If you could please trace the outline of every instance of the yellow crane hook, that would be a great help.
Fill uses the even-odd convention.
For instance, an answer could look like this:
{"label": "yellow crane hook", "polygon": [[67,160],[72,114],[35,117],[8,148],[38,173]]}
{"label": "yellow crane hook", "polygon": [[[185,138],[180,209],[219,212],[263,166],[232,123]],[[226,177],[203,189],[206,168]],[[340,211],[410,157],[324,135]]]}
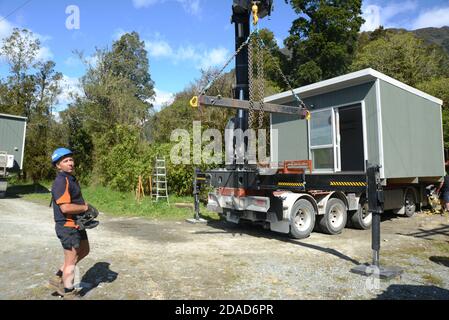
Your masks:
{"label": "yellow crane hook", "polygon": [[258,7],[257,2],[253,2],[252,8],[253,20],[253,25],[255,26],[257,25],[259,20],[258,13]]}
{"label": "yellow crane hook", "polygon": [[197,108],[199,105],[198,96],[194,96],[190,101],[190,106],[193,108]]}

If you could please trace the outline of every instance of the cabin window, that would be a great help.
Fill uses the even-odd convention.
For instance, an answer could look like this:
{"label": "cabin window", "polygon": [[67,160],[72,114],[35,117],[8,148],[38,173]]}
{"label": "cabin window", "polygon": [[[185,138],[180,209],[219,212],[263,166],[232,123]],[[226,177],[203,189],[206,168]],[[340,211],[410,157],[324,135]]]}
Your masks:
{"label": "cabin window", "polygon": [[334,170],[334,158],[333,113],[332,108],[327,110],[319,111],[314,112],[310,121],[310,144],[313,166],[314,169],[330,170]]}

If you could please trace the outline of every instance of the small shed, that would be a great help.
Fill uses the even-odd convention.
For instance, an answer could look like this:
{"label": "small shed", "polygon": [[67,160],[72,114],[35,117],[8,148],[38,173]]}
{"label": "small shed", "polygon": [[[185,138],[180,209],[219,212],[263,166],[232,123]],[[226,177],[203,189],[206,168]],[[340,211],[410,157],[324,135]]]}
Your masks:
{"label": "small shed", "polygon": [[[273,161],[312,159],[314,173],[365,172],[367,162],[381,166],[381,178],[396,183],[413,183],[438,181],[445,175],[442,121],[442,100],[425,93],[377,71],[369,68],[295,89],[295,93],[299,95],[312,113],[311,121],[300,120],[299,117],[279,114],[271,114],[271,156]],[[285,105],[295,105],[291,91],[269,96],[265,101]]]}
{"label": "small shed", "polygon": [[8,158],[13,159],[12,164],[8,166],[10,170],[15,171],[23,169],[24,147],[25,143],[26,129],[26,124],[27,118],[23,117],[0,113],[0,152],[5,153],[8,155],[13,157]]}

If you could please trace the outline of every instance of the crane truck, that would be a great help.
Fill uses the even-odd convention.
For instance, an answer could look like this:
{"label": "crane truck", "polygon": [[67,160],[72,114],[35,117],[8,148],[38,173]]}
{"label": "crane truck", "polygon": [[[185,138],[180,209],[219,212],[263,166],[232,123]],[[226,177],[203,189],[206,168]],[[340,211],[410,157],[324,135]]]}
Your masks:
{"label": "crane truck", "polygon": [[[243,220],[262,224],[273,231],[288,234],[295,238],[300,239],[308,237],[314,229],[329,234],[338,234],[348,225],[360,229],[370,229],[373,222],[373,216],[369,206],[370,202],[387,209],[394,209],[408,216],[413,216],[420,205],[426,202],[423,184],[415,185],[405,184],[383,190],[385,183],[380,178],[381,165],[365,162],[363,171],[322,173],[314,172],[312,161],[295,159],[272,163],[268,166],[262,166],[246,161],[238,161],[235,150],[241,147],[234,144],[232,162],[225,167],[203,172],[196,170],[194,182],[195,214],[199,218],[199,190],[206,184],[214,188],[208,195],[207,209],[219,213],[227,222],[238,223]],[[297,104],[293,106],[271,103],[251,103],[249,93],[251,72],[248,65],[249,48],[245,47],[250,36],[250,18],[252,12],[253,24],[257,24],[257,19],[271,15],[273,0],[255,1],[233,0],[232,21],[235,25],[236,61],[236,82],[232,99],[215,96],[208,96],[201,92],[194,100],[192,106],[221,107],[238,109],[236,115],[228,124],[227,128],[244,131],[248,129],[248,116],[250,112],[263,110],[272,114],[294,115],[303,121],[309,121],[310,117],[309,109],[300,99],[296,99]],[[241,141],[245,150],[248,150],[248,139]]]}

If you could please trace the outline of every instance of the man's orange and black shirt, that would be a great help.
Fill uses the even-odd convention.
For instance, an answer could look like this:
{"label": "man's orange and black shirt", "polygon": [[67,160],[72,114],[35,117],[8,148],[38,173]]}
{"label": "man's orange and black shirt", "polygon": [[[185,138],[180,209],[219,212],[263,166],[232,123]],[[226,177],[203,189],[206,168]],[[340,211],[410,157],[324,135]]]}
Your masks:
{"label": "man's orange and black shirt", "polygon": [[65,204],[75,204],[84,205],[85,202],[82,196],[81,189],[78,182],[75,177],[67,173],[63,172],[59,172],[56,177],[53,183],[51,192],[52,192],[53,203],[54,217],[55,223],[66,227],[77,228],[74,218],[75,215],[65,214],[60,210],[60,205]]}

